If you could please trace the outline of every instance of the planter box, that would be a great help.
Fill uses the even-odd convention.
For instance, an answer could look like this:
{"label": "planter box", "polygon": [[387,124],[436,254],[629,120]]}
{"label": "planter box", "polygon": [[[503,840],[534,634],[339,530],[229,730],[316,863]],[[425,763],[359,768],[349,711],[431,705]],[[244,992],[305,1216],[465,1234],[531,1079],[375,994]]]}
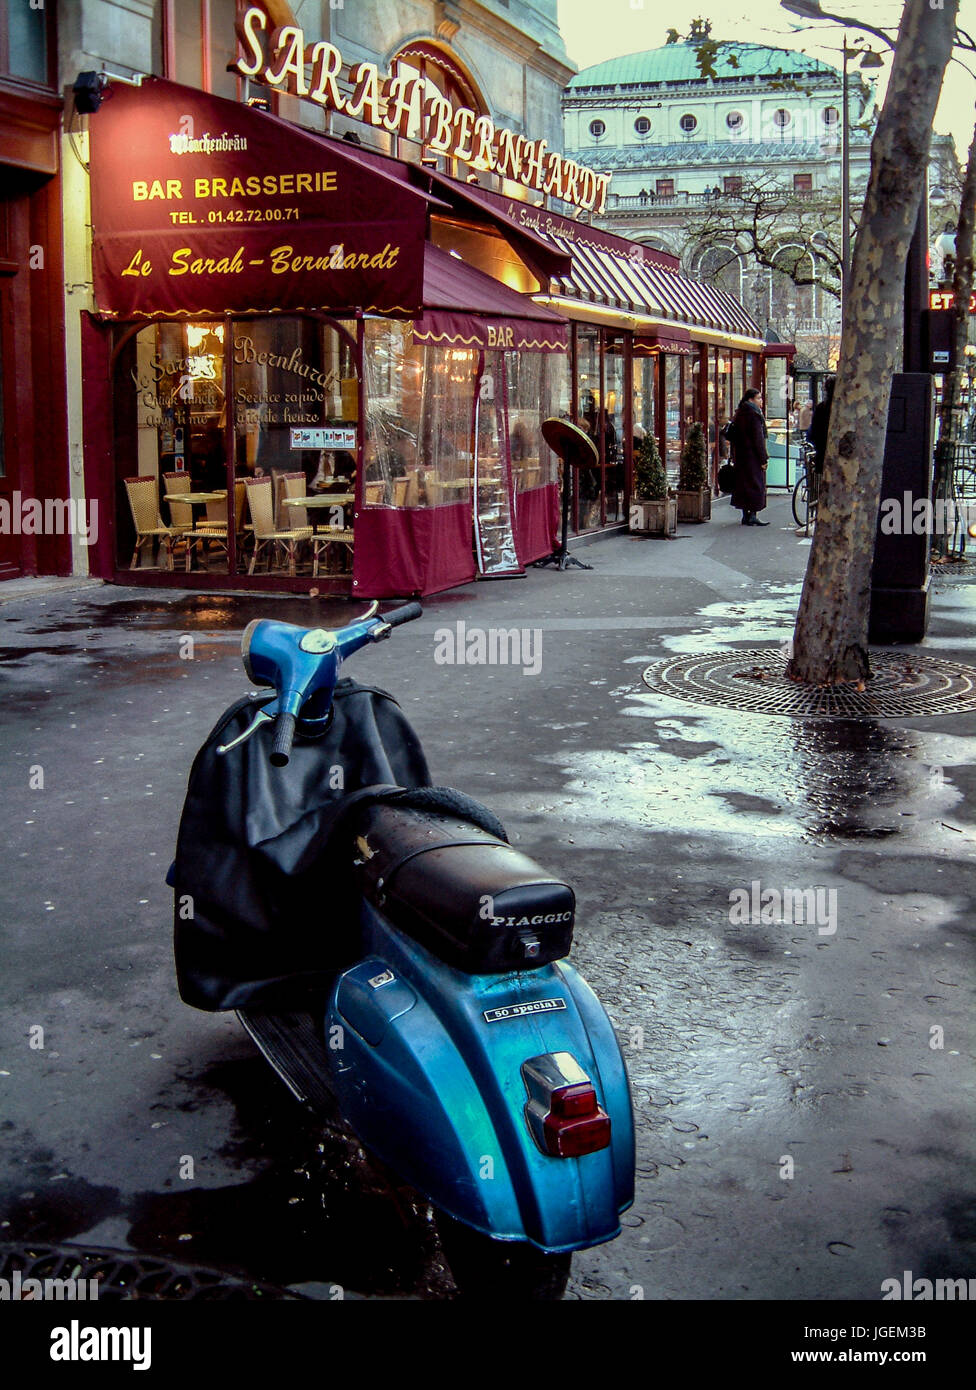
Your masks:
{"label": "planter box", "polygon": [[629,513],[629,530],[634,533],[655,534],[668,536],[676,533],[677,521],[677,498],[670,497],[665,500],[657,501],[631,501]]}
{"label": "planter box", "polygon": [[699,490],[688,491],[679,489],[677,493],[677,512],[678,520],[684,522],[705,522],[710,519],[711,511],[711,490],[706,487]]}

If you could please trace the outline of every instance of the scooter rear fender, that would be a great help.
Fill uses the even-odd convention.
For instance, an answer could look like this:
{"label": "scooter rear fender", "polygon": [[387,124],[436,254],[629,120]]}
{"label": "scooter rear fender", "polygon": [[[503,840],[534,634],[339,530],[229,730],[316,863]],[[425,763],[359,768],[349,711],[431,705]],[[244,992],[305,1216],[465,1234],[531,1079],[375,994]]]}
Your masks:
{"label": "scooter rear fender", "polygon": [[[336,980],[325,1021],[334,1086],[345,1115],[364,1143],[439,1207],[466,1224],[500,1239],[529,1240],[546,1251],[571,1251],[607,1241],[619,1233],[619,1213],[632,1204],[634,1187],[634,1131],[626,1068],[611,1024],[592,991],[573,967],[563,962],[508,975],[471,975],[454,970],[393,927],[367,903],[363,918],[370,955]],[[527,1059],[554,1052],[569,1052],[589,1076],[611,1121],[611,1146],[575,1159],[549,1156],[537,1148],[524,1113],[528,1097],[520,1068]]]}

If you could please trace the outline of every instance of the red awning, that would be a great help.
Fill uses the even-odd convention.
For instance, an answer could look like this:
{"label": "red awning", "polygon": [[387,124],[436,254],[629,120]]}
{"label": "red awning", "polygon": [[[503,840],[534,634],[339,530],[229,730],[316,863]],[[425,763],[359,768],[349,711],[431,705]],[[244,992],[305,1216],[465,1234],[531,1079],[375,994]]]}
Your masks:
{"label": "red awning", "polygon": [[119,316],[317,309],[343,314],[360,309],[408,317],[420,309],[428,195],[360,160],[354,148],[318,138],[264,112],[157,78],[147,78],[140,87],[114,83],[90,123],[94,287],[99,313]]}
{"label": "red awning", "polygon": [[[444,197],[457,211],[472,213],[495,226],[544,285],[547,279],[569,272],[572,257],[551,239],[544,236],[534,229],[515,220],[515,216],[507,216],[485,191],[474,185],[461,184],[456,180],[429,170],[424,170],[432,191]],[[529,204],[515,204],[519,212],[528,216],[539,211]]]}
{"label": "red awning", "polygon": [[414,338],[418,342],[467,348],[533,351],[566,351],[568,346],[567,322],[559,315],[468,265],[450,253],[429,243],[425,247],[424,274],[424,315],[413,327]]}

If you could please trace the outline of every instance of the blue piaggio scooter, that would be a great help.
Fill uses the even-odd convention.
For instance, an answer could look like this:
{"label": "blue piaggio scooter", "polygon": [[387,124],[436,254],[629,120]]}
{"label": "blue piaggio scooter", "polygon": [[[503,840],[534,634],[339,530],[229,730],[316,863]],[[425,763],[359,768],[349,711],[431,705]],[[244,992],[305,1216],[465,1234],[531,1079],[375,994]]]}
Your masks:
{"label": "blue piaggio scooter", "polygon": [[[506,1299],[561,1299],[574,1252],[615,1238],[634,1194],[634,1126],[626,1071],[614,1030],[591,988],[565,959],[573,923],[573,893],[499,838],[449,818],[440,818],[382,803],[368,803],[349,831],[350,873],[361,874],[360,959],[336,976],[320,1011],[281,1012],[244,1007],[238,1016],[266,1058],[298,1097],[312,1105],[337,1105],[361,1141],[432,1203],[445,1253],[461,1295]],[[239,743],[264,728],[272,765],[287,765],[294,739],[326,727],[342,661],[367,644],[388,637],[394,627],[422,615],[415,603],[379,617],[375,605],[364,617],[336,631],[303,628],[271,620],[257,620],[243,633],[243,660],[251,681],[275,690],[243,734],[217,751],[230,759]]]}

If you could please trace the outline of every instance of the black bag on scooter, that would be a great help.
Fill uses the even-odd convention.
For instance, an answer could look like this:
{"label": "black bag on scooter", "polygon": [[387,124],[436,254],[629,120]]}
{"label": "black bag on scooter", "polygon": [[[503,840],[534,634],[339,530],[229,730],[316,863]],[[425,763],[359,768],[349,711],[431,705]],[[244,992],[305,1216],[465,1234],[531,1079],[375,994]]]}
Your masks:
{"label": "black bag on scooter", "polygon": [[180,994],[186,1003],[210,1011],[294,1003],[306,991],[325,985],[332,974],[355,958],[359,899],[347,854],[344,873],[328,852],[331,828],[349,794],[380,783],[411,787],[430,786],[430,775],[420,742],[396,701],[387,693],[344,678],[336,686],[332,721],[326,734],[314,740],[297,739],[287,767],[272,767],[269,757],[272,735],[269,725],[223,756],[215,750],[242,734],[267,696],[247,697],[227,709],[193,760],[182,816],[173,871],[176,967]]}
{"label": "black bag on scooter", "polygon": [[[389,903],[376,901],[406,931],[459,968],[475,971],[507,970],[567,955],[572,935],[573,891],[548,879],[539,867],[509,846],[503,826],[492,813],[459,791],[432,787],[420,741],[392,696],[345,678],[335,688],[333,721],[322,738],[296,740],[287,767],[271,766],[269,726],[223,756],[215,751],[245,730],[265,697],[243,699],[227,710],[193,760],[170,882],[175,889],[175,952],[179,992],[186,1003],[205,1010],[298,1007],[358,956],[360,894],[375,887],[379,872],[360,878],[353,871],[359,837],[372,835],[396,889]],[[408,866],[421,836],[426,849],[452,847],[451,858],[431,855]],[[485,920],[485,899],[494,899],[500,923]]]}

